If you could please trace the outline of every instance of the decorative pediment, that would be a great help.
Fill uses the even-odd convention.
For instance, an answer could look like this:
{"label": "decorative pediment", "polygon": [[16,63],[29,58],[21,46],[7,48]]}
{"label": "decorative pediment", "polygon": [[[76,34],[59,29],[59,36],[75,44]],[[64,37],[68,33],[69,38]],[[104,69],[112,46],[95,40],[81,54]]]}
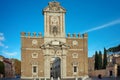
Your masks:
{"label": "decorative pediment", "polygon": [[65,14],[66,11],[62,6],[61,7],[59,2],[49,2],[48,6],[42,10],[44,11],[42,12],[64,12]]}
{"label": "decorative pediment", "polygon": [[41,46],[42,49],[66,49],[70,48],[69,45],[66,44],[60,41],[56,40],[53,40],[49,42],[42,45]]}

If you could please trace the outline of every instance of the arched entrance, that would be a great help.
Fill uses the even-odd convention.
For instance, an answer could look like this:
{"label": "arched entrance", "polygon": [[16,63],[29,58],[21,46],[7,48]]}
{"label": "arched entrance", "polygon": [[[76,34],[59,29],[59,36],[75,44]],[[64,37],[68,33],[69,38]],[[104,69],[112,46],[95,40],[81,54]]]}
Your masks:
{"label": "arched entrance", "polygon": [[61,78],[61,59],[58,57],[52,57],[50,63],[50,77],[53,78],[51,77],[58,79],[58,77]]}
{"label": "arched entrance", "polygon": [[56,78],[60,77],[58,78],[65,78],[66,76],[66,71],[67,73],[66,68],[66,57],[67,51],[66,51],[69,47],[69,46],[62,42],[57,40],[53,40],[47,43],[42,45],[41,48],[43,49],[44,55],[44,77],[49,79],[49,78],[53,77]]}

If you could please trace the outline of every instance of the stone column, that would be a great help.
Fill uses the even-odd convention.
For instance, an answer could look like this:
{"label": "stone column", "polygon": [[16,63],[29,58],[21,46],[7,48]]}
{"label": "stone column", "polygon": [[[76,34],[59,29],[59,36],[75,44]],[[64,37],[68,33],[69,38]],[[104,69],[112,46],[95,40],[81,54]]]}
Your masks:
{"label": "stone column", "polygon": [[63,77],[62,75],[63,78],[66,77],[66,56],[63,56],[62,59],[62,64],[63,68],[62,70],[63,74],[62,72]]}
{"label": "stone column", "polygon": [[67,73],[66,68],[66,54],[65,56],[66,52],[64,49],[61,57],[61,78],[65,78],[66,76],[66,71]]}
{"label": "stone column", "polygon": [[46,78],[50,78],[50,56],[48,56],[48,52],[50,51],[46,50],[45,53],[46,53],[44,57],[44,75]]}

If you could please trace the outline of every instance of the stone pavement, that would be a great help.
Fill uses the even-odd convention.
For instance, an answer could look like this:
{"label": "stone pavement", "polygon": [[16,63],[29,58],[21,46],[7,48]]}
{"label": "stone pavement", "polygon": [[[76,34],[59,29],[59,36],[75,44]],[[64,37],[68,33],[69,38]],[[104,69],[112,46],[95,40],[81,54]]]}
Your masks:
{"label": "stone pavement", "polygon": [[[95,78],[90,78],[84,80],[120,80],[120,77],[115,78],[111,77],[107,78],[103,78],[101,79]],[[9,78],[5,78],[1,79],[0,77],[0,80],[22,80],[19,78],[11,78],[13,79]],[[79,78],[78,80],[80,80]],[[57,80],[57,79],[56,78],[56,80]]]}
{"label": "stone pavement", "polygon": [[0,80],[22,80],[19,78],[3,78],[1,79],[0,77]]}
{"label": "stone pavement", "polygon": [[95,78],[89,78],[85,80],[120,80],[120,77],[114,78],[115,77],[110,77],[108,78],[101,78],[103,79]]}

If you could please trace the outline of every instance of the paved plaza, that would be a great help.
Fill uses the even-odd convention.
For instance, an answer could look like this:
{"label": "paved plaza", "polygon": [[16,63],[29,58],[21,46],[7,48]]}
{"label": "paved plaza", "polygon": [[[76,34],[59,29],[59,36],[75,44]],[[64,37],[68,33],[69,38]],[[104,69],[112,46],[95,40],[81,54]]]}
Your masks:
{"label": "paved plaza", "polygon": [[115,78],[111,77],[107,78],[101,78],[103,79],[95,78],[91,78],[85,80],[120,80],[120,77]]}
{"label": "paved plaza", "polygon": [[0,80],[22,80],[19,78],[3,78],[1,79],[0,77]]}
{"label": "paved plaza", "polygon": [[[120,80],[120,77],[114,78],[108,77],[110,78],[104,78],[100,79],[96,78],[89,78],[85,80]],[[5,79],[0,79],[1,80],[22,80],[19,78],[3,78]],[[80,80],[80,79],[79,78],[79,80]]]}

